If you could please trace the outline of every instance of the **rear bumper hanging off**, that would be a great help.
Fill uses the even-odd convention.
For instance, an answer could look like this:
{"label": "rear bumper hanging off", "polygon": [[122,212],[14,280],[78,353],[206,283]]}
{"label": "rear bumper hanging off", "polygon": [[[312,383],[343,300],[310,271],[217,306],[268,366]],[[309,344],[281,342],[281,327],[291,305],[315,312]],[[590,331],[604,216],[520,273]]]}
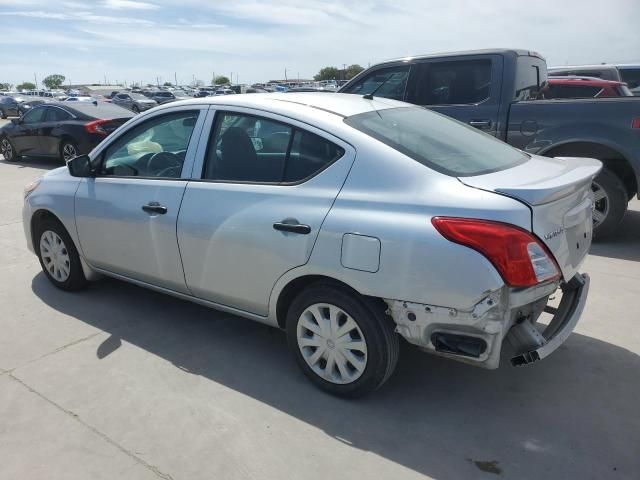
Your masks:
{"label": "rear bumper hanging off", "polygon": [[583,311],[587,297],[591,278],[586,274],[576,274],[571,280],[562,286],[563,295],[558,308],[546,307],[545,312],[555,314],[547,327],[540,333],[529,321],[525,321],[512,327],[509,333],[508,339],[520,353],[511,358],[511,365],[516,366],[521,366],[533,363],[548,356],[563,344],[575,327]]}

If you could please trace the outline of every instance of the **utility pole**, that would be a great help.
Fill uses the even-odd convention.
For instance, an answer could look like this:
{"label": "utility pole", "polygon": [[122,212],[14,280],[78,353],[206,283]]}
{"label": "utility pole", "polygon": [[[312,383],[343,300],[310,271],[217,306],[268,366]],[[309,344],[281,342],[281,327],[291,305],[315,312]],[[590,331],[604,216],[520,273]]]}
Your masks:
{"label": "utility pole", "polygon": [[174,72],[174,82],[175,80],[174,86],[176,87],[178,86],[177,77],[177,72]]}
{"label": "utility pole", "polygon": [[108,84],[107,83],[106,78],[106,72],[104,75],[104,85]]}
{"label": "utility pole", "polygon": [[284,70],[285,82],[287,82],[288,81],[287,76],[287,71],[286,66]]}
{"label": "utility pole", "polygon": [[343,64],[343,76],[342,80],[346,80],[346,64]]}
{"label": "utility pole", "polygon": [[38,84],[36,74],[34,71],[34,78],[35,88],[37,89]]}

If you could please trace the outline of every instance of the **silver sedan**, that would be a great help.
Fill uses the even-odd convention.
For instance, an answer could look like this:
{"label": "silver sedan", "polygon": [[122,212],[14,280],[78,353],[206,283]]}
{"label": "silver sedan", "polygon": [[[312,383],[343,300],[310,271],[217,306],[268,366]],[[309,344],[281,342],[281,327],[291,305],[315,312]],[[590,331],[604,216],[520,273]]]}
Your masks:
{"label": "silver sedan", "polygon": [[[335,395],[354,397],[376,390],[389,378],[396,365],[401,337],[425,351],[486,368],[498,368],[503,346],[509,344],[512,365],[530,364],[544,358],[560,346],[574,328],[584,306],[589,286],[589,276],[577,273],[590,247],[593,203],[589,185],[602,166],[597,160],[532,156],[462,124],[425,109],[386,99],[327,93],[301,93],[210,97],[172,103],[149,110],[126,123],[86,156],[80,156],[26,187],[23,214],[27,245],[39,258],[45,275],[58,288],[76,291],[103,274],[284,329],[296,362],[315,384]],[[552,304],[548,299],[557,291],[560,301]]]}

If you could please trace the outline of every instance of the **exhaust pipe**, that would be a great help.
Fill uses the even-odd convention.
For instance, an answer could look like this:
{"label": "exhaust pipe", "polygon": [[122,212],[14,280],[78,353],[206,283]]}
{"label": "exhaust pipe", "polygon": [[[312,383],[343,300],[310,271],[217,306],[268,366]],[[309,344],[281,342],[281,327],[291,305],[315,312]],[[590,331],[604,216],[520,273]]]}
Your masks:
{"label": "exhaust pipe", "polygon": [[478,358],[486,351],[487,345],[485,341],[480,338],[449,333],[436,332],[431,335],[431,341],[436,351],[438,352],[458,355],[467,357]]}

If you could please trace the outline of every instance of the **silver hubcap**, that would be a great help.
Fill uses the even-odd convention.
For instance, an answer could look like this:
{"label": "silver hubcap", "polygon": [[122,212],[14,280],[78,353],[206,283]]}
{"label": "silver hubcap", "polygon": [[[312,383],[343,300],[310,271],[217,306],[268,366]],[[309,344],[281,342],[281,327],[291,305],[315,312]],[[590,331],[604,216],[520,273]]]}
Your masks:
{"label": "silver hubcap", "polygon": [[46,269],[53,278],[59,282],[63,282],[68,279],[70,271],[70,258],[66,247],[63,241],[59,235],[52,231],[47,230],[42,235],[40,241],[40,251],[43,262]]}
{"label": "silver hubcap", "polygon": [[12,158],[12,147],[9,141],[5,138],[6,139],[3,139],[0,145],[0,149],[2,154],[4,158],[8,160]]}
{"label": "silver hubcap", "polygon": [[73,145],[69,144],[65,144],[63,147],[63,156],[64,160],[68,162],[70,160],[77,156],[77,152],[75,147]]}
{"label": "silver hubcap", "polygon": [[364,371],[367,363],[367,346],[363,333],[351,316],[335,305],[320,303],[309,306],[302,314],[298,320],[297,333],[297,340],[300,351],[307,364],[314,372],[327,381],[337,384],[348,384],[358,379]]}
{"label": "silver hubcap", "polygon": [[594,199],[593,220],[594,226],[597,226],[603,222],[608,214],[610,205],[609,198],[606,192],[600,185],[593,181],[592,186],[592,190],[594,195]]}

